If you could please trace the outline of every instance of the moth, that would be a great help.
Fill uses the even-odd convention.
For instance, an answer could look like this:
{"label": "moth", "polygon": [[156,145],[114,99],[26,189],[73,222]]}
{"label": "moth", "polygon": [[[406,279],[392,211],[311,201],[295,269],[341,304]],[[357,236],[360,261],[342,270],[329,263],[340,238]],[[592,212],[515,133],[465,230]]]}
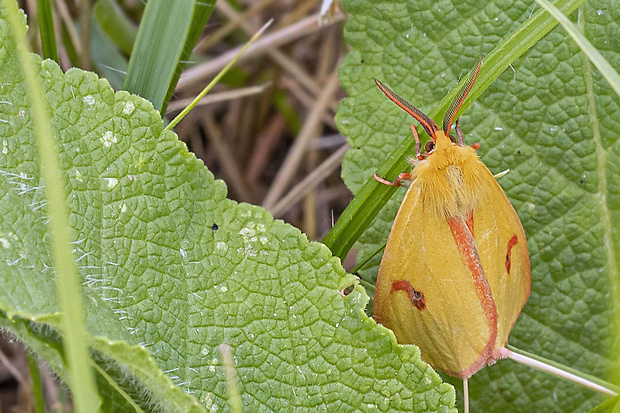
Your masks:
{"label": "moth", "polygon": [[480,160],[476,152],[479,145],[465,146],[459,120],[455,126],[456,138],[450,134],[454,118],[477,78],[482,62],[481,57],[467,77],[464,85],[449,106],[440,129],[434,121],[376,79],[376,84],[387,97],[419,122],[430,138],[423,154],[415,126],[411,126],[416,154],[412,172],[402,174],[392,183],[375,175],[376,180],[389,185],[400,185],[403,180],[411,181],[393,224],[380,267],[374,301],[374,318],[393,331],[399,343],[418,345],[422,359],[433,367],[455,377],[466,379],[485,366],[501,358],[511,330],[530,293],[530,264],[526,238],[519,218],[494,176]]}

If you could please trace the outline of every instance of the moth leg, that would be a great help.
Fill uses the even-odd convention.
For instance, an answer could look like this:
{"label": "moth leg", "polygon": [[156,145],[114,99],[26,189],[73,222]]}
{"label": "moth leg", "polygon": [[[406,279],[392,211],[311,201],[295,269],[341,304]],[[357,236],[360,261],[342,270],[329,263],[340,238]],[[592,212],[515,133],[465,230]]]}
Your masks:
{"label": "moth leg", "polygon": [[464,139],[462,130],[460,126],[460,119],[457,119],[456,121],[455,130],[457,135],[458,141],[458,145],[463,147],[464,145]]}
{"label": "moth leg", "polygon": [[412,177],[410,173],[402,173],[393,181],[389,181],[385,179],[380,177],[375,173],[373,175],[375,180],[376,180],[381,183],[390,186],[404,186],[401,181],[407,180],[411,180]]}
{"label": "moth leg", "polygon": [[415,143],[415,155],[417,159],[423,159],[421,153],[421,145],[418,134],[416,130],[414,125],[412,124],[410,127]]}
{"label": "moth leg", "polygon": [[[404,186],[401,181],[407,180],[411,180],[412,177],[410,173],[402,173],[393,181],[389,181],[381,177],[374,173],[373,175],[375,180],[386,185],[391,186]],[[414,125],[410,125],[411,130],[414,138],[415,144],[415,154],[418,159],[423,159],[423,156],[421,154],[421,144],[416,130]]]}

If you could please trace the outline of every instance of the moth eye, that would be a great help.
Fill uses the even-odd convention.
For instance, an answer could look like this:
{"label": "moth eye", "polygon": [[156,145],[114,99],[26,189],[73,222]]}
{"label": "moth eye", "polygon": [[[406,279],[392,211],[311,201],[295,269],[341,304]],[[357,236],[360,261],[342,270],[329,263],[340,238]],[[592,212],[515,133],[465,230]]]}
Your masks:
{"label": "moth eye", "polygon": [[434,150],[435,146],[434,142],[431,140],[430,140],[426,142],[425,146],[425,150],[428,154],[429,153],[433,150]]}

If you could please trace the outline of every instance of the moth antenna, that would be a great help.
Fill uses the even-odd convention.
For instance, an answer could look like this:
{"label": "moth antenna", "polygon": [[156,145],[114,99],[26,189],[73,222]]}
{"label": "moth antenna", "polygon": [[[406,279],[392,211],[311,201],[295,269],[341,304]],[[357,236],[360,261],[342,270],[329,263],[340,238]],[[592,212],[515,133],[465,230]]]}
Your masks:
{"label": "moth antenna", "polygon": [[379,88],[387,97],[419,122],[428,134],[434,142],[436,139],[435,131],[439,130],[437,124],[420,110],[402,98],[378,80],[374,79],[375,82]]}
{"label": "moth antenna", "polygon": [[455,97],[450,104],[443,120],[443,130],[446,135],[448,135],[455,117],[458,111],[472,87],[477,77],[482,64],[482,55],[467,76],[463,85]]}

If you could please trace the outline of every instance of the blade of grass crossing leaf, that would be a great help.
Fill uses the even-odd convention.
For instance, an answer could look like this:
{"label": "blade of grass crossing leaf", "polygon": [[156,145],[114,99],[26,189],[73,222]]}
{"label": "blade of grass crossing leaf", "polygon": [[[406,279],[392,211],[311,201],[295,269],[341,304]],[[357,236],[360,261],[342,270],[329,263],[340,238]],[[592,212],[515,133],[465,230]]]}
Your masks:
{"label": "blade of grass crossing leaf", "polygon": [[71,247],[71,229],[69,221],[69,212],[63,178],[61,173],[58,149],[54,140],[42,89],[24,38],[25,34],[20,29],[20,17],[15,2],[11,0],[3,0],[12,35],[16,42],[16,46],[28,90],[27,91],[30,103],[40,165],[45,182],[44,192],[47,202],[47,210],[50,218],[51,246],[57,281],[60,310],[63,316],[63,339],[71,375],[70,386],[73,392],[76,412],[93,412],[98,410],[98,399],[91,369],[87,343],[87,334],[84,326],[83,311],[78,271]]}
{"label": "blade of grass crossing leaf", "polygon": [[222,363],[228,394],[228,401],[230,409],[233,413],[243,413],[243,406],[238,385],[238,378],[232,353],[231,347],[224,343],[219,346]]}
{"label": "blade of grass crossing leaf", "polygon": [[52,9],[50,0],[37,0],[37,10],[38,14],[40,35],[42,47],[43,57],[51,59],[59,63],[59,59],[55,34]]}
{"label": "blade of grass crossing leaf", "polygon": [[198,103],[217,83],[228,71],[251,45],[255,41],[263,34],[273,21],[273,19],[271,19],[243,46],[235,56],[196,97],[188,106],[184,109],[166,126],[165,130],[170,130],[180,122]]}
{"label": "blade of grass crossing leaf", "polygon": [[128,404],[133,408],[136,413],[145,413],[140,407],[115,381],[106,371],[93,361],[92,365],[95,371],[103,377],[115,391],[125,399]]}
{"label": "blade of grass crossing leaf", "polygon": [[351,269],[350,273],[355,274],[357,274],[360,270],[364,268],[367,263],[371,261],[374,257],[380,253],[382,253],[385,248],[385,244],[384,244],[375,249],[371,254],[362,261],[358,263],[357,264],[353,269]]}
{"label": "blade of grass crossing leaf", "polygon": [[[542,10],[538,10],[516,30],[489,53],[485,58],[476,83],[472,88],[466,100],[462,105],[459,112],[463,112],[490,84],[520,56],[536,43],[541,38],[557,25],[557,20]],[[332,250],[333,254],[343,259],[358,238],[374,220],[376,216],[398,188],[386,186],[374,180],[371,176],[350,203],[332,229],[322,241]],[[408,139],[405,144],[397,148],[387,157],[383,167],[378,170],[377,174],[388,180],[394,179],[398,174],[411,168],[407,158],[414,153],[414,144],[413,139]],[[456,94],[462,85],[458,83],[428,114],[430,118],[435,118],[444,113]],[[555,3],[564,13],[570,14],[586,1],[584,0],[560,0]]]}
{"label": "blade of grass crossing leaf", "polygon": [[581,32],[577,26],[573,23],[557,8],[547,0],[536,0],[537,3],[553,16],[564,28],[588,58],[596,67],[614,90],[617,95],[620,96],[620,75],[587,39]]}
{"label": "blade of grass crossing leaf", "polygon": [[170,97],[178,79],[184,59],[188,56],[213,9],[213,1],[201,0],[151,0],[147,4],[134,46],[123,88],[151,101],[156,109],[163,115]]}

